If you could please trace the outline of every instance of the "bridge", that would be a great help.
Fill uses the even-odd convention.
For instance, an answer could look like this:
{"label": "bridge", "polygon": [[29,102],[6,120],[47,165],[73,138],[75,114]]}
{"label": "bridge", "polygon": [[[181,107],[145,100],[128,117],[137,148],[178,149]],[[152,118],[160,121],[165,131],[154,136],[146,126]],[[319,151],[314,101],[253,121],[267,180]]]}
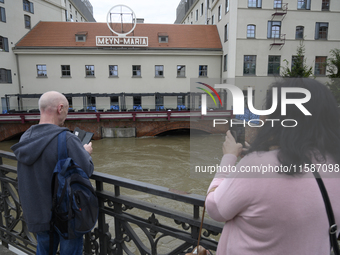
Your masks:
{"label": "bridge", "polygon": [[[102,138],[103,128],[134,128],[136,132],[136,137],[149,136],[154,136],[169,131],[183,129],[191,129],[200,130],[211,134],[220,133],[225,133],[228,129],[229,125],[218,125],[213,128],[213,119],[228,119],[233,118],[232,111],[226,110],[216,110],[212,111],[208,111],[206,115],[202,115],[200,111],[137,111],[115,112],[69,112],[64,125],[72,131],[77,127],[90,132],[94,133],[93,139],[97,140]],[[38,123],[40,116],[39,111],[30,113],[25,112],[19,113],[12,113],[0,114],[0,141],[6,140],[23,133],[31,126]]]}
{"label": "bridge", "polygon": [[[176,255],[188,253],[196,245],[200,226],[200,219],[205,197],[200,195],[190,194],[176,190],[98,172],[94,172],[91,177],[99,200],[99,216],[97,226],[89,233],[85,235],[84,254],[88,255],[125,254]],[[16,158],[12,152],[0,151],[0,238],[3,247],[11,247],[31,255],[35,254],[37,242],[34,234],[29,232],[22,214],[22,210],[18,193]],[[221,233],[223,224],[204,218],[202,236],[200,244],[211,251],[216,251],[218,240],[217,235]],[[156,196],[155,202],[144,201],[131,194],[131,190],[140,194],[139,198],[148,195]],[[171,208],[165,207],[170,200],[176,204]]]}

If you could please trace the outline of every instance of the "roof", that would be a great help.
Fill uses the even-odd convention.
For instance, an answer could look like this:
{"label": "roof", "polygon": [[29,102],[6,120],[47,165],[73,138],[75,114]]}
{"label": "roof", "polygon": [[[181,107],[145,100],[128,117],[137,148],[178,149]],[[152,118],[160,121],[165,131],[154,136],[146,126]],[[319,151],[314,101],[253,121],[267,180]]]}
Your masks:
{"label": "roof", "polygon": [[[16,48],[34,48],[38,47],[45,48],[87,48],[99,48],[96,45],[96,36],[117,36],[109,30],[107,23],[83,22],[43,22],[41,21],[16,44]],[[134,32],[127,36],[133,36],[148,37],[148,48],[159,49],[200,49],[221,50],[222,47],[217,28],[215,25],[195,25],[173,24],[155,24],[137,23]],[[75,34],[82,34],[87,33],[87,37],[86,42],[75,42]],[[168,43],[159,43],[158,34],[168,34]]]}

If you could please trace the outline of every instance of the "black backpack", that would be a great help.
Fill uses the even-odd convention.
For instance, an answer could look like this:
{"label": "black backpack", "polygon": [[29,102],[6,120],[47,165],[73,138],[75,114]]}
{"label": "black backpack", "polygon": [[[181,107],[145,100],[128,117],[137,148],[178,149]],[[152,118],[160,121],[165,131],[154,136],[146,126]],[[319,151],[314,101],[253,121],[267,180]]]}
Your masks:
{"label": "black backpack", "polygon": [[62,131],[58,136],[58,161],[55,167],[52,177],[52,208],[50,244],[50,252],[52,248],[53,236],[52,236],[55,229],[64,239],[72,239],[80,237],[84,234],[91,231],[97,222],[99,209],[97,196],[87,175],[72,159],[68,157],[66,141],[66,131]]}

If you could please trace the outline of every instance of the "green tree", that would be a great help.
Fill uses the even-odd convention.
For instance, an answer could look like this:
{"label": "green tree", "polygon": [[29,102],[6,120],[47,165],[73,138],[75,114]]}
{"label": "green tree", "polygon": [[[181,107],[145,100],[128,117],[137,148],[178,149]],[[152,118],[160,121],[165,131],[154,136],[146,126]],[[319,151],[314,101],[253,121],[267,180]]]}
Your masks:
{"label": "green tree", "polygon": [[297,77],[306,78],[312,75],[313,71],[312,72],[312,67],[310,67],[306,65],[306,59],[304,58],[305,48],[303,41],[304,40],[301,40],[299,45],[297,48],[297,55],[294,57],[292,66],[290,69],[289,65],[289,61],[285,59],[282,61],[286,62],[286,66],[285,67],[281,67],[282,69],[281,76],[284,77]]}
{"label": "green tree", "polygon": [[332,49],[330,52],[330,58],[328,58],[327,63],[327,70],[329,74],[327,75],[330,79],[330,82],[327,83],[327,85],[333,94],[339,105],[340,103],[340,49]]}

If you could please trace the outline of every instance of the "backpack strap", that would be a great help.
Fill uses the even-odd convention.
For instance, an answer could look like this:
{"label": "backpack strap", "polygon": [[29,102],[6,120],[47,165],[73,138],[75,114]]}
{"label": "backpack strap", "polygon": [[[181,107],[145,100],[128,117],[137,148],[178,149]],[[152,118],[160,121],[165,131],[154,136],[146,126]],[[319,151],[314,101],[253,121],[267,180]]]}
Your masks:
{"label": "backpack strap", "polygon": [[67,148],[66,139],[66,132],[68,131],[64,131],[60,133],[59,132],[58,139],[58,160],[64,159],[68,158]]}

